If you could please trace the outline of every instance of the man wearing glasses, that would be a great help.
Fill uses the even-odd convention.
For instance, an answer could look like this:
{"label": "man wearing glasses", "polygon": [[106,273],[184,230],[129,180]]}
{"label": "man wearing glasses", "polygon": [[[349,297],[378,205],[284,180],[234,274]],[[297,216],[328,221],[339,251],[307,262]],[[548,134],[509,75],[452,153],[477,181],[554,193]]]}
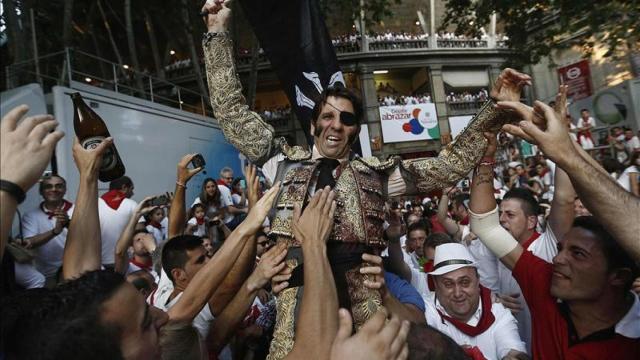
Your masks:
{"label": "man wearing glasses", "polygon": [[290,147],[283,138],[275,138],[273,127],[246,106],[233,60],[233,45],[227,29],[231,11],[224,1],[209,1],[202,9],[208,31],[203,40],[205,62],[212,108],[226,139],[255,164],[262,167],[263,174],[272,185],[281,181],[282,188],[275,203],[269,236],[289,245],[287,262],[293,269],[288,288],[278,294],[276,327],[270,351],[270,359],[282,359],[291,351],[295,337],[295,315],[302,296],[303,274],[301,243],[291,233],[294,206],[302,208],[317,190],[327,187],[334,189],[336,203],[335,224],[327,245],[327,256],[332,267],[340,307],[351,310],[356,330],[382,306],[387,306],[379,291],[365,286],[371,282],[371,276],[360,273],[360,269],[368,266],[362,259],[363,253],[378,254],[387,246],[383,238],[384,204],[389,197],[424,194],[455,184],[480,162],[487,143],[482,132],[497,132],[503,124],[514,119],[494,106],[496,100],[519,100],[523,86],[530,84],[531,78],[508,68],[501,74],[491,92],[492,100],[486,103],[456,141],[443,149],[437,158],[405,160],[395,156],[383,162],[375,158],[360,158],[351,151],[351,146],[358,137],[363,116],[363,107],[358,97],[351,91],[343,87],[328,87],[314,100],[310,131],[315,142],[310,150],[298,146]]}
{"label": "man wearing glasses", "polygon": [[52,175],[42,179],[39,186],[39,191],[44,201],[36,208],[24,214],[22,221],[24,241],[23,243],[26,248],[33,249],[35,253],[35,261],[36,269],[46,277],[45,287],[51,287],[56,285],[56,273],[62,264],[63,253],[67,234],[67,229],[73,210],[73,204],[64,199],[66,192],[66,180],[58,175]]}

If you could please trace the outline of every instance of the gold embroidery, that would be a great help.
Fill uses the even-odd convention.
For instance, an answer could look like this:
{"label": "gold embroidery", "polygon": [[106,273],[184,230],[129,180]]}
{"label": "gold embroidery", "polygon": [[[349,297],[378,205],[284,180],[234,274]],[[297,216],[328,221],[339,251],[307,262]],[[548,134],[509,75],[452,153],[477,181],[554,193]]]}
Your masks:
{"label": "gold embroidery", "polygon": [[375,314],[382,305],[382,302],[380,294],[377,290],[367,288],[364,284],[364,280],[371,280],[371,275],[367,274],[360,274],[359,269],[365,265],[361,264],[355,268],[348,271],[345,273],[351,302],[351,309],[356,330],[357,330],[370,318]]}
{"label": "gold embroidery", "polygon": [[[276,310],[277,310],[273,339],[271,343],[267,360],[276,360],[283,359],[293,349],[295,334],[295,310],[297,302],[297,294],[299,287],[285,289],[279,293],[277,300]],[[290,259],[286,262],[288,267],[294,269],[297,265],[296,259]]]}
{"label": "gold embroidery", "polygon": [[444,148],[436,158],[419,159],[402,161],[402,166],[414,179],[405,179],[408,187],[414,186],[418,192],[425,193],[453,185],[468,174],[476,165],[485,152],[487,143],[482,133],[489,131],[494,133],[505,124],[514,120],[514,116],[506,111],[495,109],[493,101],[489,101],[482,107],[480,111],[471,121],[468,127],[451,143]]}
{"label": "gold embroidery", "polygon": [[214,115],[223,131],[225,138],[255,164],[261,165],[265,162],[274,154],[274,150],[280,147],[282,139],[274,139],[274,129],[257,114],[249,110],[242,95],[241,84],[236,74],[236,70],[233,60],[232,42],[228,35],[220,34],[218,36],[212,37],[203,43],[207,80],[209,86],[210,100]]}
{"label": "gold embroidery", "polygon": [[283,141],[281,146],[281,150],[284,155],[288,159],[292,161],[299,161],[311,159],[312,153],[308,150],[299,146],[295,146],[291,147]]}
{"label": "gold embroidery", "polygon": [[360,211],[360,200],[358,195],[358,191],[353,171],[351,166],[345,166],[335,185],[334,189],[336,196],[336,202],[342,206],[336,206],[335,218],[340,220],[334,224],[332,239],[337,241],[352,242],[363,242],[366,240],[362,218]]}

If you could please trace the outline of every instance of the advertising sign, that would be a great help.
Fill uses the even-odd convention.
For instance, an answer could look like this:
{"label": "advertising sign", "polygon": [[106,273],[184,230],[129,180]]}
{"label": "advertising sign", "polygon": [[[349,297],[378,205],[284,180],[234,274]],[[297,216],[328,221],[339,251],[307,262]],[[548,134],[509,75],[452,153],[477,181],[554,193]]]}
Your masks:
{"label": "advertising sign", "polygon": [[591,96],[592,92],[590,72],[589,62],[586,59],[557,69],[560,80],[560,84],[568,85],[568,90],[567,97],[573,101],[579,100]]}
{"label": "advertising sign", "polygon": [[431,140],[440,138],[440,134],[435,106],[432,102],[424,104],[387,106],[382,106],[379,108],[383,140],[386,143],[403,142],[421,140]]}

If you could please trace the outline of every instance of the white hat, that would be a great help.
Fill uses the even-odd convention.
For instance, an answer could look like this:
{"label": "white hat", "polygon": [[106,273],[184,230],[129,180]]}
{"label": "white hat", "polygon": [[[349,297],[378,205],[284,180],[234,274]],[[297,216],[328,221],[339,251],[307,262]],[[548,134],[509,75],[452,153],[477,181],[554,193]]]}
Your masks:
{"label": "white hat", "polygon": [[432,275],[442,275],[461,268],[471,266],[477,268],[477,264],[472,256],[464,245],[457,243],[448,243],[437,246],[435,249],[434,264],[434,270],[427,274]]}
{"label": "white hat", "polygon": [[432,201],[431,198],[427,197],[425,197],[422,201],[422,203],[423,205],[427,203]]}

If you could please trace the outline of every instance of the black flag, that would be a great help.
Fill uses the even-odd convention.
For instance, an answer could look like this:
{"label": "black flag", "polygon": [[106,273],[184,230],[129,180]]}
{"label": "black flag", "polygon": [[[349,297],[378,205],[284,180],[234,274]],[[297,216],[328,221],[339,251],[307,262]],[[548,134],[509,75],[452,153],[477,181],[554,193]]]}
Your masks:
{"label": "black flag", "polygon": [[327,29],[318,4],[318,0],[240,0],[241,5],[261,45],[273,68],[276,72],[309,143],[313,142],[312,137],[309,133],[311,113],[319,94],[327,87],[339,84],[346,85]]}

